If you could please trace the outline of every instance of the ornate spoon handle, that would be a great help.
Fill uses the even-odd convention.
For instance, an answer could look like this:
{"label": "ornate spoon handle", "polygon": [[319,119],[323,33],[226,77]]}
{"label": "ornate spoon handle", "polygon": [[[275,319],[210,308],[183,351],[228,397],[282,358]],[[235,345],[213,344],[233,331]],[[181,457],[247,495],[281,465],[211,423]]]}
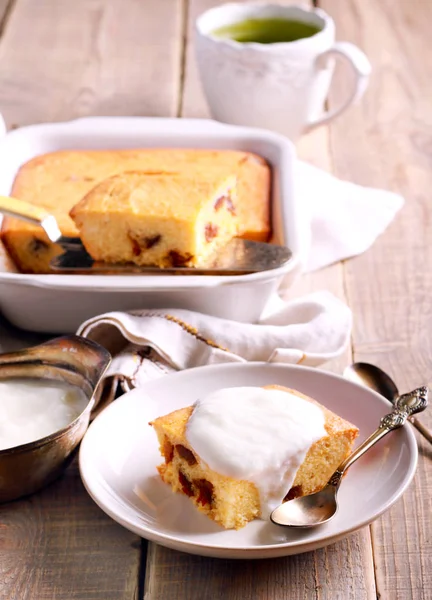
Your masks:
{"label": "ornate spoon handle", "polygon": [[395,402],[395,407],[393,411],[381,418],[380,424],[377,430],[373,433],[342,462],[336,471],[329,480],[329,484],[338,487],[345,471],[358,459],[382,438],[393,430],[403,426],[411,415],[425,410],[428,404],[428,389],[425,387],[421,387],[411,392],[399,396]]}

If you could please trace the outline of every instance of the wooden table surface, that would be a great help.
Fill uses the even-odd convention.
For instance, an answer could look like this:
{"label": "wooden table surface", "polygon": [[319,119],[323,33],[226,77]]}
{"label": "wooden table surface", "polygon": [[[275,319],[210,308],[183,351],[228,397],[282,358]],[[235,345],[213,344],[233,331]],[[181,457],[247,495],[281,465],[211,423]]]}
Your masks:
{"label": "wooden table surface", "polygon": [[[432,599],[431,446],[416,433],[421,454],[414,482],[398,502],[376,522],[336,544],[302,555],[267,561],[234,561],[202,558],[176,552],[137,538],[106,516],[85,493],[75,464],[57,483],[28,499],[0,506],[0,598],[9,600],[82,599],[198,600],[299,599]],[[377,363],[394,377],[403,391],[432,381],[432,111],[432,53],[430,49],[431,0],[321,0],[317,3],[336,19],[338,39],[352,41],[364,49],[374,66],[370,86],[362,102],[332,124],[302,139],[297,148],[301,157],[342,177],[365,185],[387,188],[403,194],[407,204],[382,237],[363,255],[301,278],[289,294],[293,296],[326,287],[349,304],[355,314],[351,346],[344,356],[323,367],[339,373],[352,359]],[[199,13],[219,2],[209,0],[0,0],[0,107],[9,128],[88,115],[126,115],[207,117],[207,109],[200,89],[193,53],[193,22]],[[14,331],[4,322],[0,334],[0,350],[32,344],[37,336]],[[346,90],[337,76],[328,104],[333,107]],[[432,410],[419,418],[432,427]]]}

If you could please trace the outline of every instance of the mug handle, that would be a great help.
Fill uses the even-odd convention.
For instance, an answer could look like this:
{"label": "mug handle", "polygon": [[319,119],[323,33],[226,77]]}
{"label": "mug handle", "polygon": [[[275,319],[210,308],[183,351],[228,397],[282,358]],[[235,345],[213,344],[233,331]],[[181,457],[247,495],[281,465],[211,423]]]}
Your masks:
{"label": "mug handle", "polygon": [[355,83],[347,99],[339,106],[329,111],[327,111],[320,117],[307,124],[306,128],[308,130],[327,123],[344,112],[351,104],[361,98],[368,84],[368,79],[371,72],[371,64],[363,51],[353,44],[348,42],[336,42],[331,48],[318,56],[317,61],[317,66],[325,65],[328,58],[332,56],[342,57],[351,67],[356,77]]}

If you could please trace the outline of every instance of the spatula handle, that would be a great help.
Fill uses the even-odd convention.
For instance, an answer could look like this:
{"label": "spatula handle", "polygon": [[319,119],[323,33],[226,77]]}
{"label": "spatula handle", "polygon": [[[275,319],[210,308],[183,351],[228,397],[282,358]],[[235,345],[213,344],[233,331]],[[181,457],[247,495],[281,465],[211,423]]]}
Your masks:
{"label": "spatula handle", "polygon": [[40,226],[46,218],[50,216],[48,212],[44,209],[19,199],[5,196],[0,196],[0,213],[21,219]]}
{"label": "spatula handle", "polygon": [[62,235],[54,216],[49,214],[46,209],[34,205],[22,200],[5,196],[0,196],[0,213],[26,221],[32,224],[41,226],[44,230],[50,240],[55,243],[59,241]]}

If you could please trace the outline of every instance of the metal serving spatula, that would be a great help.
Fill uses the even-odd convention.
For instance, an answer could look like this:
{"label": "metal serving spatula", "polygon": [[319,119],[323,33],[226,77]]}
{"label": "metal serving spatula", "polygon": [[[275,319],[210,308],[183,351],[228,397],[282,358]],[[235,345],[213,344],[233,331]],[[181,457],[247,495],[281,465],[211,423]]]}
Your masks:
{"label": "metal serving spatula", "polygon": [[50,264],[52,270],[64,273],[101,274],[181,274],[196,275],[200,274],[213,275],[246,274],[274,269],[284,265],[292,258],[292,253],[287,247],[235,238],[229,242],[217,252],[217,256],[211,258],[205,267],[178,267],[162,268],[155,266],[138,266],[131,263],[115,264],[94,261],[85,249],[79,237],[73,237],[63,236],[59,228],[55,217],[42,208],[15,198],[0,196],[0,213],[23,220],[42,227],[51,242],[55,243],[62,247],[64,253],[54,258]]}

